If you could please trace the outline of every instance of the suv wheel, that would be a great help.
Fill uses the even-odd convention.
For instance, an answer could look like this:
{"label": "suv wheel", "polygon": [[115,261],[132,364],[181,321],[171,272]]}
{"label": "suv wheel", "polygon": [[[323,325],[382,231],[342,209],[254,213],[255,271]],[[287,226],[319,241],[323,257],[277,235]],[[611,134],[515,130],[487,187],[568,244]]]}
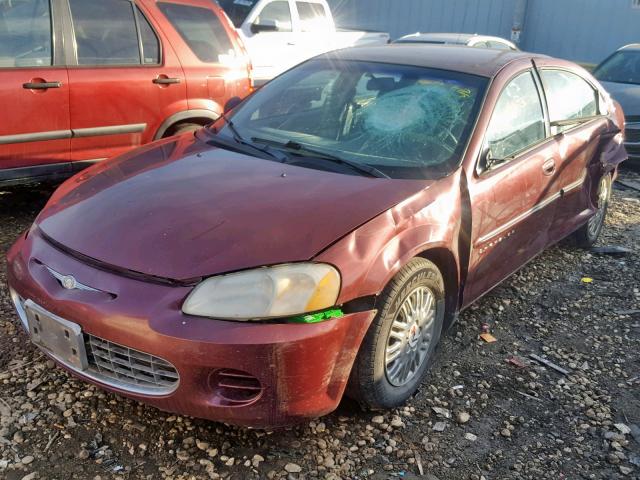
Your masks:
{"label": "suv wheel", "polygon": [[165,135],[165,137],[171,136],[175,136],[180,135],[184,133],[191,132],[198,130],[203,126],[196,123],[181,123],[169,129]]}
{"label": "suv wheel", "polygon": [[368,408],[393,408],[405,402],[418,388],[432,360],[442,329],[445,311],[445,295],[443,278],[437,267],[431,261],[421,258],[413,258],[388,284],[379,299],[379,310],[361,345],[351,373],[347,394]]}

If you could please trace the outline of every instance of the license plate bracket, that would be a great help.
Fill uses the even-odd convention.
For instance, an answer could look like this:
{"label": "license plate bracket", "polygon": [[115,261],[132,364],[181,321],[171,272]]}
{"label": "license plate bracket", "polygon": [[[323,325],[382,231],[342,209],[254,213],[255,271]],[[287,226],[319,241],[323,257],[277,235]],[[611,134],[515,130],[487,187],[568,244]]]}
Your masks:
{"label": "license plate bracket", "polygon": [[29,330],[32,342],[50,353],[64,363],[79,370],[84,370],[88,368],[88,364],[83,334],[80,325],[64,319],[47,311],[32,301],[26,300],[24,307],[28,322]]}

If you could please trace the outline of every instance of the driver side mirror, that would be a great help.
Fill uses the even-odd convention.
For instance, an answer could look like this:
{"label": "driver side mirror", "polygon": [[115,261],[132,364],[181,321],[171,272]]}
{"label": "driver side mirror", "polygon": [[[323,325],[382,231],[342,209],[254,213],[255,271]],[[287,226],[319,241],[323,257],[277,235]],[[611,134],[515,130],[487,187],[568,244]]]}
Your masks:
{"label": "driver side mirror", "polygon": [[251,25],[251,32],[255,34],[262,32],[276,32],[280,30],[280,26],[278,21],[273,19],[262,19]]}
{"label": "driver side mirror", "polygon": [[500,163],[500,160],[494,157],[490,146],[485,146],[483,149],[480,163],[482,172],[489,170],[499,163]]}

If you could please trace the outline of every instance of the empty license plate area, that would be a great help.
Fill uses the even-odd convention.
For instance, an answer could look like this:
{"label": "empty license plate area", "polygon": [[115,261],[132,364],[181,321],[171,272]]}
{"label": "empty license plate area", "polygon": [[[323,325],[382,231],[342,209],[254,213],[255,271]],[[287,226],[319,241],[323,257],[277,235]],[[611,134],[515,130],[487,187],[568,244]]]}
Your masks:
{"label": "empty license plate area", "polygon": [[24,306],[32,342],[46,350],[61,361],[79,370],[85,370],[88,366],[86,351],[82,331],[79,325],[57,316],[45,310],[30,300],[27,300]]}

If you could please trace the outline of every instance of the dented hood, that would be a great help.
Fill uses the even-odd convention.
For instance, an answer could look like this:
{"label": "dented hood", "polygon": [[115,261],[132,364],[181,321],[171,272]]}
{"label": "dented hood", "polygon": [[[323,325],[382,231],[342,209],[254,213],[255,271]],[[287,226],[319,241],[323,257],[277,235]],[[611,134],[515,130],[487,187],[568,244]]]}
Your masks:
{"label": "dented hood", "polygon": [[89,169],[63,184],[37,219],[38,226],[45,235],[68,249],[107,265],[140,273],[176,280],[183,280],[265,265],[311,259],[323,249],[362,224],[427,186],[429,181],[379,179],[333,173],[282,164],[211,147],[191,135],[154,144]]}

